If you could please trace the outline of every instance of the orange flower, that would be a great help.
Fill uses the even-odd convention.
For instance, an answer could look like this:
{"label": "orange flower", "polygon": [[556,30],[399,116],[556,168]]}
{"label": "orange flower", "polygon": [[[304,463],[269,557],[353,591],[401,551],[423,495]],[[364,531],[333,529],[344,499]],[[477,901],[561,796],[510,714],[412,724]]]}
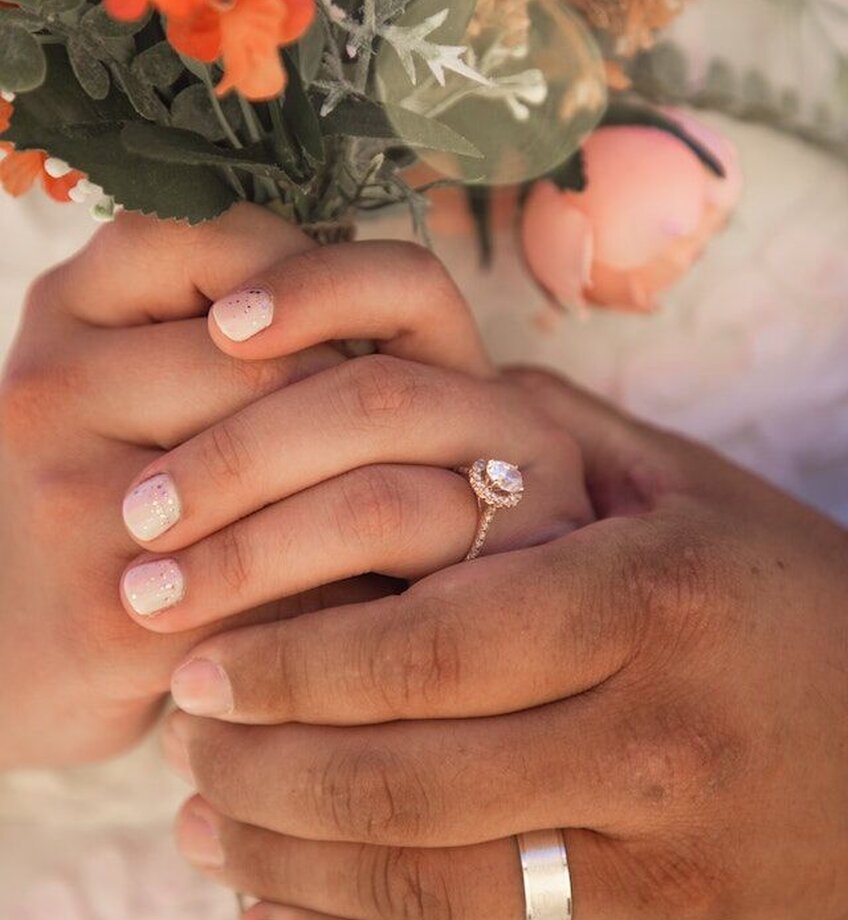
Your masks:
{"label": "orange flower", "polygon": [[[10,142],[0,141],[0,152],[5,154],[0,163],[0,185],[8,193],[15,197],[25,194],[39,178],[45,191],[56,201],[66,203],[71,200],[70,193],[85,176],[81,173],[73,169],[57,179],[49,175],[44,168],[49,156],[45,152],[36,150],[16,151]],[[12,103],[0,97],[0,135],[9,128],[13,109]]]}
{"label": "orange flower", "polygon": [[167,18],[167,37],[177,51],[207,63],[221,59],[226,74],[216,90],[220,96],[235,88],[248,99],[259,100],[274,98],[282,93],[286,84],[286,74],[280,59],[279,48],[296,40],[310,27],[315,11],[315,0],[106,0],[107,9],[114,18],[126,20],[140,18],[150,5]]}

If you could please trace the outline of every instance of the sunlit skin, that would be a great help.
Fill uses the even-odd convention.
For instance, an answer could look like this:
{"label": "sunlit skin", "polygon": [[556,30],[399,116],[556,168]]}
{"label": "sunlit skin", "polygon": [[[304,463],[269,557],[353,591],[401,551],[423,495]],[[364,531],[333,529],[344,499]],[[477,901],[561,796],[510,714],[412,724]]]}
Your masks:
{"label": "sunlit skin", "polygon": [[[579,920],[843,919],[848,911],[848,594],[847,531],[700,447],[636,422],[558,379],[533,371],[499,373],[487,359],[465,303],[443,268],[425,251],[399,243],[362,243],[319,249],[276,217],[242,205],[218,222],[194,229],[123,215],[76,258],[37,282],[0,390],[0,559],[2,767],[104,758],[135,743],[154,720],[170,686],[186,710],[170,718],[163,739],[167,758],[199,789],[178,818],[177,839],[186,857],[216,880],[264,899],[248,920],[523,918],[514,832],[552,825],[566,828]],[[473,494],[453,467],[480,455],[512,460],[526,473],[527,495],[517,509],[499,514],[483,559],[462,564],[478,519]],[[167,530],[140,545],[123,529],[121,503],[135,485],[166,473],[178,488],[182,512]],[[120,593],[121,578],[141,561],[172,559],[186,570],[185,596],[156,615],[140,616]],[[236,341],[221,299],[244,290],[266,292],[274,305],[249,337]],[[381,354],[347,361],[326,340],[376,338]]]}
{"label": "sunlit skin", "polygon": [[[431,413],[442,434],[435,446],[463,463],[497,447],[527,466],[538,493],[492,534],[491,551],[574,529],[592,516],[575,441],[558,432],[520,389],[497,378],[483,350],[466,306],[446,273],[429,253],[405,243],[366,243],[337,248],[332,259],[296,230],[261,208],[243,204],[220,220],[194,229],[126,214],[102,230],[81,254],[36,282],[0,388],[0,559],[0,602],[6,638],[0,660],[9,685],[0,702],[0,765],[63,764],[106,758],[134,744],[156,719],[175,667],[202,635],[245,622],[273,619],[394,589],[395,581],[355,578],[370,571],[422,575],[462,558],[474,535],[478,512],[467,482],[447,468],[418,467],[386,452],[389,442],[404,443],[390,427],[410,418],[399,410],[419,373],[442,388],[446,405],[458,396],[454,422]],[[185,481],[174,465],[187,515],[171,538],[208,525],[208,517],[193,516],[192,483],[218,481],[231,506],[240,499],[226,475],[239,475],[220,425],[251,405],[284,413],[268,435],[303,445],[301,476],[314,477],[285,508],[290,547],[287,582],[245,583],[236,621],[200,626],[238,596],[239,545],[224,535],[209,573],[217,576],[221,596],[203,613],[199,590],[213,581],[189,577],[185,604],[146,623],[171,637],[155,636],[122,610],[119,582],[140,551],[120,521],[122,498],[131,485],[175,444],[197,465]],[[206,331],[209,304],[261,276],[288,280],[287,331],[269,330],[272,349],[297,339],[291,357],[245,362],[217,350]],[[385,338],[384,354],[346,363],[337,349],[321,343],[347,337]],[[341,532],[383,534],[383,542],[334,555],[317,541]],[[400,507],[418,506],[426,523],[404,546],[391,526]],[[415,278],[407,316],[396,310],[400,265],[403,279]],[[338,444],[360,438],[359,470],[348,470]],[[496,427],[522,439],[521,450],[485,441]],[[383,381],[404,372],[409,381],[405,390],[386,389]],[[323,419],[325,440],[313,450],[308,439]],[[472,427],[466,421],[474,405],[487,408]],[[395,413],[379,410],[383,399],[398,407]],[[414,540],[429,532],[429,551]],[[210,541],[191,549],[198,561]],[[417,359],[448,364],[443,372]],[[562,470],[574,488],[561,489]],[[246,602],[257,591],[267,599]],[[333,297],[347,286],[347,299]]]}

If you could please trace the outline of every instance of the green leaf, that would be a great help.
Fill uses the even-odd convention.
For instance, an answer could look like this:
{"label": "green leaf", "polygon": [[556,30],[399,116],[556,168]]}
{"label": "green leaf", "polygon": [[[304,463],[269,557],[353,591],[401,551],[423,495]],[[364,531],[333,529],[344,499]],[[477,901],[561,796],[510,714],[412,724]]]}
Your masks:
{"label": "green leaf", "polygon": [[548,178],[552,181],[562,190],[581,192],[587,188],[587,177],[585,167],[585,159],[582,151],[578,151],[552,172],[548,174]]}
{"label": "green leaf", "polygon": [[109,15],[104,6],[101,4],[92,8],[84,14],[80,22],[81,26],[84,30],[90,30],[93,34],[105,38],[115,38],[134,35],[142,30],[147,24],[151,16],[150,12],[137,20],[127,22],[114,19]]}
{"label": "green leaf", "polygon": [[86,0],[16,0],[17,5],[44,19],[61,16],[75,11],[85,4]]}
{"label": "green leaf", "polygon": [[86,0],[36,0],[35,7],[45,16],[59,16],[76,11],[85,4]]}
{"label": "green leaf", "polygon": [[492,192],[490,188],[485,186],[469,186],[464,187],[467,202],[477,233],[481,267],[489,267],[492,261],[493,251],[492,216]]}
{"label": "green leaf", "polygon": [[726,174],[724,166],[716,156],[699,141],[686,131],[680,123],[656,110],[636,104],[626,103],[615,103],[609,107],[600,125],[607,126],[638,125],[656,128],[674,136],[682,142],[701,160],[705,167],[719,177],[724,178]]}
{"label": "green leaf", "polygon": [[319,73],[321,67],[326,38],[324,19],[320,16],[316,16],[310,28],[297,43],[297,66],[302,81],[305,86],[310,86]]}
{"label": "green leaf", "polygon": [[26,31],[35,33],[44,28],[44,20],[37,12],[19,8],[4,8],[0,14],[0,28],[16,27],[25,29]]}
{"label": "green leaf", "polygon": [[126,208],[166,218],[185,219],[193,223],[214,218],[239,199],[219,170],[211,167],[163,163],[127,151],[121,140],[122,123],[133,114],[124,97],[114,89],[105,100],[98,102],[87,96],[74,78],[64,48],[51,45],[48,50],[49,63],[47,80],[41,88],[17,97],[11,128],[3,136],[22,149],[44,149],[85,173]]}
{"label": "green leaf", "polygon": [[162,162],[190,166],[215,166],[235,168],[259,176],[277,181],[289,182],[287,174],[279,167],[252,155],[253,150],[224,150],[191,132],[180,129],[140,123],[130,123],[122,131],[122,140],[127,150],[136,155]]}
{"label": "green leaf", "polygon": [[165,89],[174,84],[184,72],[184,67],[180,58],[167,41],[162,41],[148,48],[136,56],[132,63],[133,74],[141,81],[160,89]]}
{"label": "green leaf", "polygon": [[81,86],[90,97],[95,100],[103,100],[108,96],[111,86],[111,82],[107,68],[95,57],[91,54],[86,45],[77,35],[73,35],[68,39],[67,51],[71,66],[75,75]]}
{"label": "green leaf", "polygon": [[169,111],[152,87],[143,82],[128,67],[114,63],[111,66],[112,74],[137,113],[147,120],[164,123],[169,122]]}
{"label": "green leaf", "polygon": [[[177,94],[171,104],[171,125],[198,134],[210,141],[222,141],[226,134],[215,112],[209,91],[204,84],[192,84]],[[226,118],[234,131],[238,130],[241,125],[241,113],[235,94],[231,94],[220,100],[220,104]]]}
{"label": "green leaf", "polygon": [[441,122],[431,119],[395,105],[380,105],[370,100],[359,97],[348,96],[328,115],[322,119],[324,134],[385,139],[398,138],[398,142],[410,146],[451,153],[481,159],[482,153],[467,139]]}
{"label": "green leaf", "polygon": [[324,143],[320,120],[311,101],[306,92],[297,69],[292,64],[290,56],[286,53],[285,59],[289,76],[289,81],[284,98],[283,111],[286,125],[290,127],[296,139],[308,160],[314,163],[323,163],[325,159]]}
{"label": "green leaf", "polygon": [[18,93],[34,90],[44,82],[46,75],[46,59],[40,44],[25,28],[13,25],[1,25],[0,30],[0,89]]}

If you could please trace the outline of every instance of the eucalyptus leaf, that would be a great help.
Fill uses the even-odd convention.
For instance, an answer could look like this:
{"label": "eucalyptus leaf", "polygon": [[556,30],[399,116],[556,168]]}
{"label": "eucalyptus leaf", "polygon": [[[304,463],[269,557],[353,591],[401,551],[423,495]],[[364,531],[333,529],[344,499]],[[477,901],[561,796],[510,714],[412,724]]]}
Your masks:
{"label": "eucalyptus leaf", "polygon": [[86,0],[36,0],[35,6],[45,17],[60,16],[73,12],[81,8],[86,2]]}
{"label": "eucalyptus leaf", "polygon": [[77,35],[73,35],[68,39],[67,50],[69,60],[74,73],[84,91],[94,100],[103,100],[108,96],[111,86],[111,82],[108,71],[104,64],[91,54],[85,43]]}
{"label": "eucalyptus leaf", "polygon": [[86,127],[127,120],[133,117],[133,111],[123,95],[113,90],[105,100],[92,100],[81,88],[74,76],[65,47],[59,45],[49,45],[44,48],[48,63],[46,82],[35,91],[22,95],[16,100],[15,112],[25,108],[37,122],[61,130]]}
{"label": "eucalyptus leaf", "polygon": [[285,122],[290,128],[308,160],[313,164],[319,164],[325,162],[325,152],[321,124],[317,113],[304,87],[296,67],[292,66],[291,57],[286,53],[285,59],[289,76],[289,81],[284,98],[283,111]]}
{"label": "eucalyptus leaf", "polygon": [[147,24],[151,15],[150,11],[138,20],[128,21],[116,20],[109,15],[104,6],[100,5],[93,7],[84,14],[81,20],[82,27],[103,38],[112,38],[133,35],[141,31]]}
{"label": "eucalyptus leaf", "polygon": [[138,114],[150,121],[165,123],[169,122],[169,114],[168,110],[153,88],[140,80],[128,67],[118,64],[112,64],[111,69],[114,77],[121,88]]}
{"label": "eucalyptus leaf", "polygon": [[130,64],[136,54],[135,42],[133,36],[125,36],[105,37],[99,40],[101,41],[103,52],[107,56],[103,58],[104,62],[111,60],[124,64]]}
{"label": "eucalyptus leaf", "polygon": [[208,66],[200,61],[187,55],[179,54],[185,68],[192,74],[203,82],[208,82],[210,78]]}
{"label": "eucalyptus leaf", "polygon": [[278,181],[288,182],[289,178],[282,168],[251,155],[253,150],[224,150],[191,132],[176,128],[134,122],[126,125],[122,133],[122,140],[127,150],[135,155],[167,163],[191,166],[218,166],[239,169],[254,175]]}
{"label": "eucalyptus leaf", "polygon": [[320,16],[316,16],[310,28],[297,43],[297,66],[302,82],[306,87],[310,86],[319,73],[322,63],[325,44],[327,38],[324,25],[324,19]]}
{"label": "eucalyptus leaf", "polygon": [[[215,111],[209,91],[205,85],[195,83],[178,93],[171,103],[171,124],[175,127],[194,132],[211,141],[220,141],[225,138],[226,133]],[[226,119],[233,130],[237,131],[241,125],[241,112],[236,98],[232,94],[220,100],[220,106]]]}
{"label": "eucalyptus leaf", "polygon": [[361,97],[348,96],[336,106],[332,112],[323,118],[322,125],[324,134],[385,139],[396,138],[401,131],[403,144],[475,158],[481,158],[482,154],[473,144],[457,132],[440,122],[396,106],[385,106]]}
{"label": "eucalyptus leaf", "polygon": [[0,18],[0,89],[18,93],[31,91],[40,86],[45,80],[47,68],[45,56],[40,44],[26,29],[15,25],[4,25]]}
{"label": "eucalyptus leaf", "polygon": [[132,62],[132,72],[141,81],[160,89],[168,88],[176,82],[182,74],[184,70],[183,62],[167,41],[162,41],[146,49],[136,56]]}
{"label": "eucalyptus leaf", "polygon": [[20,8],[3,8],[0,14],[0,28],[17,27],[33,33],[37,32],[44,28],[45,23],[42,17],[37,11]]}
{"label": "eucalyptus leaf", "polygon": [[112,37],[100,36],[89,30],[83,29],[78,29],[72,33],[72,38],[79,48],[80,54],[84,53],[104,63],[116,62],[127,64],[135,54],[135,45],[132,36]]}

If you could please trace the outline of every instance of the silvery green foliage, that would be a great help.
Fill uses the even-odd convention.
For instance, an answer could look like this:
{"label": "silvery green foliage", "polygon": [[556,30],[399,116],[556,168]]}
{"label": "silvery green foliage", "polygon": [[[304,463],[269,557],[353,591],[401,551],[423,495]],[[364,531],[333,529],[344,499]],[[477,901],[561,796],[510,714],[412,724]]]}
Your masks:
{"label": "silvery green foliage", "polygon": [[[103,218],[115,206],[192,222],[210,219],[241,199],[261,203],[302,224],[346,219],[353,212],[405,201],[423,237],[426,199],[403,180],[402,170],[415,158],[410,149],[425,147],[473,156],[475,147],[439,120],[413,111],[391,113],[376,95],[373,69],[377,42],[389,42],[412,75],[416,62],[437,79],[449,71],[481,86],[488,82],[467,62],[465,47],[429,41],[428,35],[446,20],[447,7],[412,27],[396,25],[411,0],[318,0],[317,22],[296,46],[284,52],[289,81],[284,98],[251,104],[233,94],[220,100],[213,91],[221,76],[218,68],[176,55],[167,43],[162,20],[154,13],[133,24],[113,21],[100,4],[89,0],[23,0],[17,9],[0,8],[0,89],[17,93],[12,125],[4,137],[21,149],[43,149],[89,176],[104,192]],[[396,124],[403,124],[403,139],[397,135]]]}

